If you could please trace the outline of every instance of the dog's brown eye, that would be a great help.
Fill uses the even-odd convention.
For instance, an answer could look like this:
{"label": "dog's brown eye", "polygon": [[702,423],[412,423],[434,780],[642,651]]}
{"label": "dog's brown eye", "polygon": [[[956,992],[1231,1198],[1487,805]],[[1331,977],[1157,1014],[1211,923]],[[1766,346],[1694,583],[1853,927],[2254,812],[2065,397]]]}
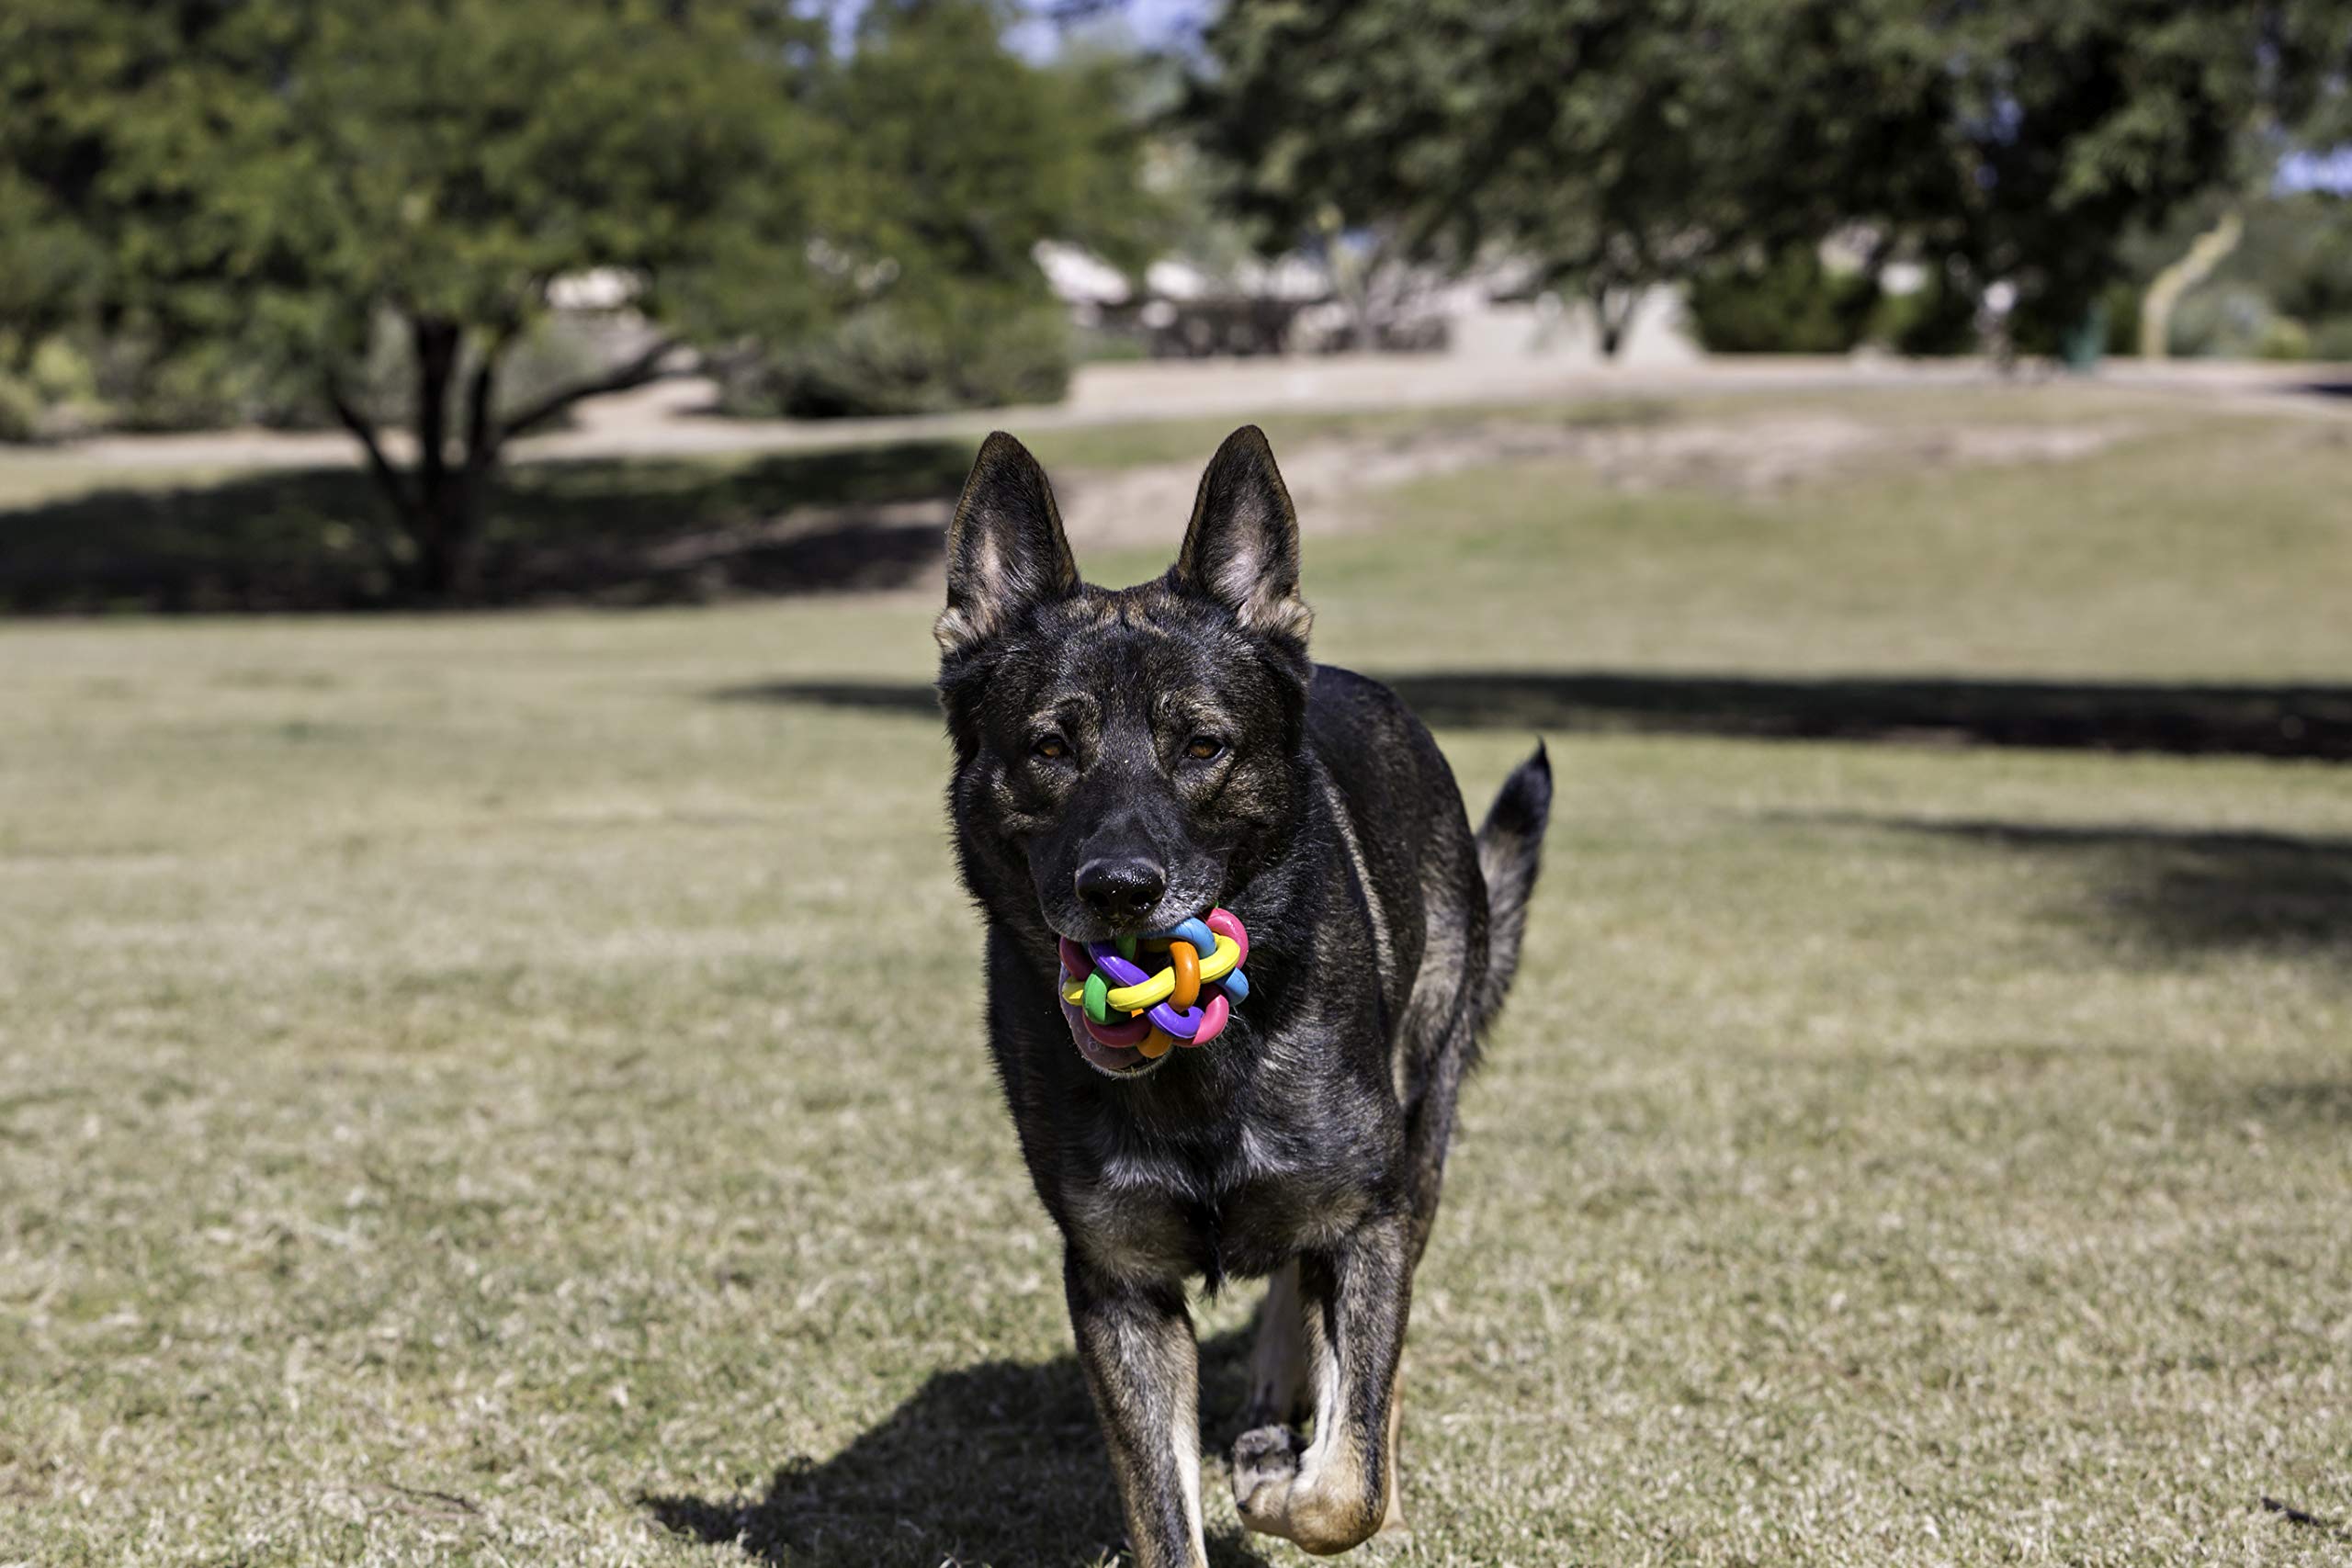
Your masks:
{"label": "dog's brown eye", "polygon": [[1203,735],[1194,737],[1187,743],[1186,755],[1195,760],[1205,761],[1212,760],[1221,753],[1224,748],[1218,740],[1212,737]]}
{"label": "dog's brown eye", "polygon": [[1049,735],[1036,741],[1033,750],[1036,756],[1049,760],[1062,760],[1069,754],[1067,741],[1060,735]]}

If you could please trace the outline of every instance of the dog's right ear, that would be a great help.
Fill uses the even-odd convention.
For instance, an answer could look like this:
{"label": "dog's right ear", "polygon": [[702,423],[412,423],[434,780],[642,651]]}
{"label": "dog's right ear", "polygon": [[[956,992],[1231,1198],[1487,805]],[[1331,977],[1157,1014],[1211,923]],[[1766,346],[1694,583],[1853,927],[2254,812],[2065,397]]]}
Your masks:
{"label": "dog's right ear", "polygon": [[934,637],[947,656],[966,652],[1008,627],[1029,607],[1076,593],[1080,580],[1048,479],[1037,461],[1019,441],[1002,431],[990,434],[981,446],[951,523],[946,546],[947,603],[933,627]]}

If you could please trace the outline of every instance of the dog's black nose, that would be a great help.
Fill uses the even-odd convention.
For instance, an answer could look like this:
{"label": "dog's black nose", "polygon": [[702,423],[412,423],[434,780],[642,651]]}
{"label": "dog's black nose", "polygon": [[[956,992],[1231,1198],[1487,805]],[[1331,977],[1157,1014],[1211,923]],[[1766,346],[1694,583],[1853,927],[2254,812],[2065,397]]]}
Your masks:
{"label": "dog's black nose", "polygon": [[1158,903],[1167,886],[1165,871],[1155,862],[1138,857],[1105,857],[1088,861],[1075,873],[1075,890],[1081,902],[1093,913],[1115,926],[1133,926]]}

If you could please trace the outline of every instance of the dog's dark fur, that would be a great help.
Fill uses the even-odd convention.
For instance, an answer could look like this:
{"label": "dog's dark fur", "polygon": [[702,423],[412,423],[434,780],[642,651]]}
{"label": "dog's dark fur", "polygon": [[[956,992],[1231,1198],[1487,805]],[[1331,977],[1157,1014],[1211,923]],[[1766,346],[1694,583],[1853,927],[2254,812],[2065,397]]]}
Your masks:
{"label": "dog's dark fur", "polygon": [[[1161,580],[1114,592],[1080,582],[1044,473],[1021,444],[1000,433],[982,446],[950,531],[940,689],[956,755],[949,807],[965,882],[984,913],[991,1047],[1035,1188],[1066,1241],[1066,1288],[1079,1351],[1101,1415],[1137,1561],[1146,1568],[1203,1562],[1194,1345],[1184,1297],[1188,1277],[1271,1276],[1232,1483],[1244,1523],[1329,1553],[1398,1526],[1396,1377],[1415,1269],[1430,1233],[1459,1089],[1510,985],[1548,813],[1551,776],[1542,749],[1511,775],[1475,839],[1449,768],[1427,731],[1382,684],[1308,660],[1295,517],[1266,440],[1253,426],[1235,433],[1208,466],[1177,562]],[[1249,998],[1213,1044],[1104,1066],[1082,1053],[1057,993],[1057,931],[1084,941],[1168,926],[1222,903],[1250,932]]]}

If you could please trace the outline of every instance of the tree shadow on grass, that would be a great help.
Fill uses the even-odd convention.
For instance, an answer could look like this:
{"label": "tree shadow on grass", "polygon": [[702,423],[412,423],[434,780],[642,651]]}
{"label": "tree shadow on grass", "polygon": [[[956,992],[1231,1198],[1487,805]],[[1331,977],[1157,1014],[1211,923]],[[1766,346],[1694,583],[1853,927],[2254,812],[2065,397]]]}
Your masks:
{"label": "tree shadow on grass", "polygon": [[[758,1499],[664,1495],[639,1499],[659,1525],[673,1533],[706,1544],[737,1544],[748,1556],[777,1564],[903,1564],[907,1568],[934,1568],[944,1562],[991,1563],[1001,1568],[1081,1568],[1115,1556],[1125,1537],[1119,1506],[1098,1424],[1074,1355],[1038,1365],[997,1361],[934,1374],[899,1407],[829,1460],[786,1463]],[[1241,1330],[1203,1343],[1200,1362],[1205,1431],[1216,1413],[1239,1407],[1248,1345]],[[1211,1562],[1238,1568],[1265,1562],[1239,1538],[1211,1541]]]}
{"label": "tree shadow on grass", "polygon": [[1802,818],[1954,839],[2022,853],[2088,863],[2101,907],[2166,953],[2202,950],[2259,950],[2289,954],[2352,948],[2352,838],[2190,829],[2121,824],[2053,825],[1997,821],[1841,816]]}
{"label": "tree shadow on grass", "polygon": [[1835,677],[1782,679],[1646,673],[1469,671],[1409,674],[1388,678],[1400,695],[1433,728],[1650,730],[1799,740],[1852,740],[2199,754],[2222,753],[2352,760],[2352,687]]}
{"label": "tree shadow on grass", "polygon": [[[963,441],[910,441],[729,460],[618,459],[529,463],[500,473],[484,540],[481,603],[491,604],[577,602],[619,604],[684,604],[729,596],[900,587],[936,569],[949,509],[970,459]],[[397,561],[384,502],[365,474],[351,468],[254,473],[209,485],[108,490],[0,511],[0,609],[18,613],[324,611],[397,605]]]}
{"label": "tree shadow on grass", "polygon": [[[1770,679],[1652,673],[1467,671],[1381,675],[1432,728],[1698,734],[1763,739],[1838,740],[2245,755],[2352,761],[2352,687],[2052,682],[1855,678]],[[724,689],[717,697],[937,716],[935,698],[927,685],[831,682],[787,682]]]}

